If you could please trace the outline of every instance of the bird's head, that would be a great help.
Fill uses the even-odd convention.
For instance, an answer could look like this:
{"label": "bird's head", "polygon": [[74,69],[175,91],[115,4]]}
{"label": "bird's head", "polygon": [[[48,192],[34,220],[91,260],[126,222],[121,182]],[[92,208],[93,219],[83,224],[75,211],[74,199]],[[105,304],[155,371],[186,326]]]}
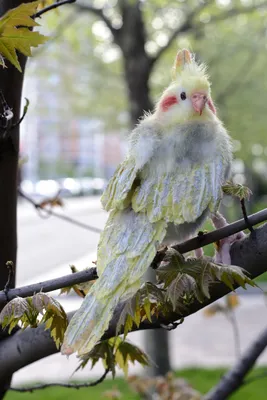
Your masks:
{"label": "bird's head", "polygon": [[216,110],[211,98],[210,84],[206,72],[205,65],[197,64],[192,55],[188,50],[185,49],[178,52],[175,61],[173,69],[173,81],[164,92],[157,105],[155,113],[156,117],[164,123],[168,124],[184,123],[196,120],[205,121],[214,119],[216,114]]}

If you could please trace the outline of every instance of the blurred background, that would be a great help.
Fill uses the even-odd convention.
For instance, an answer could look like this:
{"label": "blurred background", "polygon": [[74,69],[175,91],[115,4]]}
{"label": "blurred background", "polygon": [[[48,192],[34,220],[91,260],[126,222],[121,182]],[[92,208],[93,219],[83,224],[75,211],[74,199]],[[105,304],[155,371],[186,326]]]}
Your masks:
{"label": "blurred background", "polygon": [[[22,191],[36,201],[60,194],[64,199],[64,207],[57,212],[102,230],[107,217],[100,207],[99,197],[116,167],[126,153],[128,133],[145,111],[152,110],[162,91],[170,82],[172,65],[177,49],[187,47],[195,53],[198,60],[207,64],[212,86],[212,95],[220,117],[232,136],[234,153],[233,181],[250,186],[253,195],[247,206],[250,213],[266,207],[267,183],[267,113],[267,1],[233,0],[177,0],[173,1],[157,0],[80,0],[75,4],[46,14],[41,20],[42,30],[51,38],[47,44],[34,52],[34,57],[28,61],[24,86],[24,96],[30,100],[29,111],[21,127],[21,160],[20,179]],[[231,365],[236,357],[236,346],[244,349],[265,324],[263,316],[267,313],[262,292],[256,290],[240,296],[239,305],[235,311],[239,327],[238,345],[234,342],[231,327],[222,312],[210,320],[201,312],[188,318],[183,325],[169,335],[170,345],[164,331],[154,334],[147,339],[140,333],[133,335],[133,340],[146,347],[156,364],[149,373],[165,374],[170,368],[201,367],[214,368]],[[40,218],[26,199],[20,199],[18,207],[19,239],[17,284],[21,285],[70,273],[68,265],[73,264],[80,269],[90,266],[95,258],[99,234],[54,217]],[[14,382],[43,379],[68,379],[75,368],[75,360],[54,356],[19,371],[14,377]],[[241,218],[240,204],[229,198],[224,198],[223,211],[230,221]],[[61,297],[66,310],[77,308],[79,299]],[[88,370],[77,376],[88,377],[100,373],[97,367],[92,372]],[[267,361],[267,354],[260,359],[264,365]],[[261,279],[264,288],[265,276]]]}

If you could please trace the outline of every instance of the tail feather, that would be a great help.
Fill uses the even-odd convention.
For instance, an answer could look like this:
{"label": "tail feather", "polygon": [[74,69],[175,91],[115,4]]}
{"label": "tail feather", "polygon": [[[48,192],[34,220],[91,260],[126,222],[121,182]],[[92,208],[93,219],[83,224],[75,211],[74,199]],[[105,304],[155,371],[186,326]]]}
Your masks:
{"label": "tail feather", "polygon": [[131,296],[137,291],[140,286],[142,277],[151,263],[156,253],[158,243],[161,243],[166,233],[166,224],[163,220],[156,223],[150,223],[145,213],[136,214],[132,209],[127,209],[122,211],[113,211],[110,215],[105,228],[101,236],[98,248],[97,268],[99,277],[88,294],[85,298],[81,307],[75,314],[70,323],[65,334],[64,342],[61,351],[64,354],[70,354],[76,351],[81,355],[89,352],[103,335],[107,328],[117,305],[121,300]]}

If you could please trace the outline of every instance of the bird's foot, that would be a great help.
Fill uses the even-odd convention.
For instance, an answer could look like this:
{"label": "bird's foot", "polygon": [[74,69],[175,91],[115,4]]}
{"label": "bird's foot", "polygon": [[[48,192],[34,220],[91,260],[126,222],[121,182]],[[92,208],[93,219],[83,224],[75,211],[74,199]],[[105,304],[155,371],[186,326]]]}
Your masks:
{"label": "bird's foot", "polygon": [[204,253],[203,248],[199,248],[195,250],[195,256],[196,258],[200,258],[203,257]]}
{"label": "bird's foot", "polygon": [[[222,264],[231,265],[231,262],[230,249],[233,243],[237,241],[241,240],[246,236],[242,231],[235,234],[220,240],[216,243],[216,248],[215,261]],[[219,229],[228,225],[228,224],[227,220],[223,217],[223,215],[218,212],[212,217],[212,220],[213,224],[216,229]]]}

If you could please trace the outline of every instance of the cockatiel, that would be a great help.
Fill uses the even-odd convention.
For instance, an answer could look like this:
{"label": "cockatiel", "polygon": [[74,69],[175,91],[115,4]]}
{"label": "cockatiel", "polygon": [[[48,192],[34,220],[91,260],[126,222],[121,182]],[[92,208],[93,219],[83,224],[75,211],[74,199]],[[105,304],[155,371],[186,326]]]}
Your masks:
{"label": "cockatiel", "polygon": [[85,298],[81,307],[70,321],[61,350],[63,354],[70,354],[77,351],[80,356],[89,352],[101,338],[107,328],[118,303],[132,296],[140,288],[142,278],[153,260],[160,243],[168,244],[185,240],[196,233],[205,220],[216,213],[222,196],[221,186],[228,177],[232,158],[230,138],[222,123],[216,115],[216,110],[211,98],[210,84],[204,66],[198,64],[188,50],[182,50],[177,53],[173,74],[173,81],[163,93],[153,113],[146,115],[132,132],[129,139],[129,150],[126,159],[118,166],[101,199],[104,209],[111,212],[99,242],[97,258],[97,270],[99,278]]}

